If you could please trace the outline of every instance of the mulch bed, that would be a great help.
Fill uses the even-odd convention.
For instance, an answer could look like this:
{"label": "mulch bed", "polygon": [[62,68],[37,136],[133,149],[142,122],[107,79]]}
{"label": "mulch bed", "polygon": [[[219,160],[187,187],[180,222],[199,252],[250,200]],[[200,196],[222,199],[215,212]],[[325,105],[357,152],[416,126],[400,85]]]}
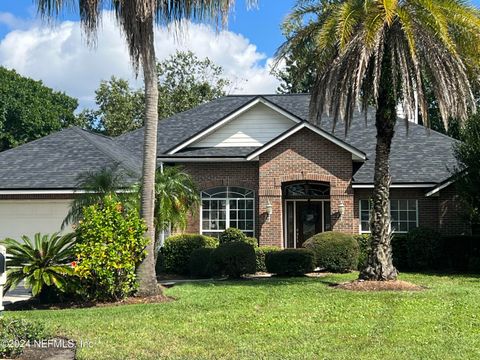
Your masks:
{"label": "mulch bed", "polygon": [[390,281],[372,281],[356,280],[354,281],[348,282],[334,285],[335,288],[346,290],[355,291],[422,291],[428,288],[421,286],[408,282],[400,280]]}
{"label": "mulch bed", "polygon": [[82,302],[78,301],[70,301],[59,303],[41,303],[36,299],[33,298],[28,300],[20,301],[10,304],[5,305],[5,310],[11,311],[34,310],[48,310],[71,309],[82,308],[101,307],[116,306],[136,304],[148,304],[169,302],[175,300],[173,297],[162,295],[155,295],[157,296],[143,297],[130,297],[120,301],[114,302],[100,302],[86,301]]}

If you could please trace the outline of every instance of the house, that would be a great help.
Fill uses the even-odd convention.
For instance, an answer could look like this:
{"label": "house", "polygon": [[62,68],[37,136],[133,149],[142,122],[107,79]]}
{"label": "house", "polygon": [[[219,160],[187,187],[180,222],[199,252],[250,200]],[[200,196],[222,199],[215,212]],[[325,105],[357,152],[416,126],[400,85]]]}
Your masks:
{"label": "house", "polygon": [[[325,118],[319,128],[308,122],[308,94],[293,95],[227,96],[161,121],[158,130],[158,165],[181,165],[191,174],[201,190],[202,200],[198,215],[191,219],[187,231],[216,236],[226,228],[237,227],[247,234],[258,238],[261,245],[274,245],[297,248],[314,233],[331,230],[353,233],[369,232],[370,199],[373,185],[376,132],[372,116],[365,122],[364,114],[357,113],[347,135],[340,123],[334,132],[331,119]],[[143,128],[112,139],[73,127],[0,154],[0,238],[38,232],[52,232],[58,229],[78,188],[77,177],[86,171],[96,171],[110,164],[116,164],[127,173],[132,182],[140,176],[143,138]],[[451,178],[451,170],[456,164],[452,149],[456,140],[412,123],[407,130],[403,121],[399,120],[392,146],[391,165],[392,182],[391,191],[392,231],[405,232],[419,226],[434,228],[446,234],[468,233],[468,228],[462,220],[461,210]]]}

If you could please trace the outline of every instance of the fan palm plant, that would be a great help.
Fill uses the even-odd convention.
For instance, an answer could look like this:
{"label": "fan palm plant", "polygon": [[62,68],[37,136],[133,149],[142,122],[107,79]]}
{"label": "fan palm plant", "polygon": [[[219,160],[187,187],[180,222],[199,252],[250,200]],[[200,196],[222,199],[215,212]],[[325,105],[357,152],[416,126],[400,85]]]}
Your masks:
{"label": "fan palm plant", "polygon": [[[188,220],[188,214],[193,215],[198,208],[200,201],[199,191],[195,183],[190,175],[182,170],[182,168],[177,166],[170,166],[157,170],[155,182],[155,225],[157,236],[157,240],[154,247],[157,251],[159,246],[158,239],[159,232],[169,229],[178,229],[182,230],[186,228]],[[128,207],[138,207],[139,197],[132,194],[126,203]],[[139,186],[137,193],[142,192]]]}
{"label": "fan palm plant", "polygon": [[192,215],[198,208],[200,200],[198,189],[191,176],[178,167],[165,167],[162,172],[157,170],[155,188],[155,197],[156,201],[155,208],[155,223],[157,232],[162,231],[170,227],[183,230],[187,226],[188,214]]}
{"label": "fan palm plant", "polygon": [[408,121],[413,120],[418,110],[425,125],[429,125],[425,85],[430,84],[446,128],[450,117],[465,120],[470,111],[476,110],[470,79],[478,79],[480,60],[480,19],[478,10],[463,0],[319,0],[315,1],[301,1],[289,18],[303,21],[303,26],[295,32],[279,50],[277,57],[281,58],[292,51],[314,43],[314,51],[309,54],[315,61],[316,83],[312,92],[310,107],[310,120],[320,126],[323,114],[331,115],[334,125],[340,120],[344,122],[346,133],[350,125],[356,107],[366,113],[371,104],[375,110],[375,123],[377,134],[372,216],[370,221],[372,244],[366,268],[361,271],[360,278],[372,280],[388,280],[396,278],[397,272],[392,263],[390,235],[389,192],[391,179],[389,165],[389,159],[397,118],[396,106],[402,104],[406,117],[405,123],[408,131]]}
{"label": "fan palm plant", "polygon": [[155,48],[154,43],[154,24],[165,25],[173,23],[178,29],[182,24],[182,20],[190,19],[199,20],[212,20],[217,23],[221,20],[222,25],[226,23],[229,10],[235,0],[74,0],[35,0],[40,14],[48,18],[57,17],[64,9],[69,10],[77,6],[80,16],[80,20],[88,39],[93,43],[101,20],[102,10],[106,7],[110,7],[113,12],[127,43],[132,64],[137,73],[141,64],[145,87],[145,119],[143,153],[143,165],[141,213],[148,227],[146,235],[151,241],[147,247],[147,255],[142,263],[138,268],[137,274],[139,278],[139,295],[150,295],[157,294],[159,290],[155,275],[154,242],[155,237],[154,216],[154,193],[157,146],[158,104],[158,95]]}
{"label": "fan palm plant", "polygon": [[74,270],[70,263],[74,260],[74,253],[73,246],[75,242],[75,236],[73,233],[65,235],[61,235],[57,233],[50,235],[43,235],[36,233],[33,240],[26,236],[22,236],[20,241],[8,238],[1,242],[6,248],[8,254],[7,263],[7,281],[5,287],[5,291],[15,287],[23,280],[25,280],[25,285],[32,289],[32,295],[42,298],[50,289],[55,288],[61,291],[66,291],[68,282],[74,274]]}
{"label": "fan palm plant", "polygon": [[125,180],[123,174],[117,170],[117,167],[105,167],[98,171],[89,171],[81,174],[78,180],[78,188],[82,190],[82,191],[78,193],[72,202],[69,211],[62,224],[62,230],[66,225],[77,223],[83,218],[83,209],[88,206],[101,203],[105,197],[105,195],[110,195],[117,196],[121,202],[127,201],[129,196],[128,189],[125,184]]}

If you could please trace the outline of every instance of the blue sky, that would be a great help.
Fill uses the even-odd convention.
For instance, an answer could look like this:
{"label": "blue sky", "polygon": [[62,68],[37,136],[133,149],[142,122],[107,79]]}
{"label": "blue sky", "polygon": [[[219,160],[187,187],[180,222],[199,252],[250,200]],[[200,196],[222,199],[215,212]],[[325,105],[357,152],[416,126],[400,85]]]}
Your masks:
{"label": "blue sky", "polygon": [[[125,44],[109,12],[104,13],[103,27],[99,34],[98,47],[94,49],[87,47],[76,14],[68,14],[59,20],[55,27],[47,26],[38,20],[32,0],[0,0],[0,66],[14,69],[21,74],[42,81],[48,86],[78,98],[80,103],[80,108],[95,107],[94,94],[101,80],[109,79],[112,75],[130,80],[133,86],[141,86],[141,79],[136,78],[132,70]],[[223,67],[225,76],[232,80],[232,86],[226,92],[233,93],[255,94],[274,93],[280,82],[272,73],[273,56],[276,50],[284,41],[280,28],[281,23],[295,3],[295,0],[258,0],[258,8],[247,9],[246,0],[238,0],[230,18],[228,29],[219,33],[210,27],[193,23],[189,25],[188,35],[180,40],[173,38],[171,32],[161,28],[156,29],[156,40],[157,56],[161,60],[179,50],[191,50],[201,58],[208,57],[214,62]],[[480,0],[473,0],[474,5],[480,6]]]}
{"label": "blue sky", "polygon": [[[258,49],[271,57],[284,39],[280,30],[280,24],[295,2],[294,0],[259,0],[257,8],[247,9],[245,0],[237,0],[234,10],[230,19],[229,30],[243,35],[253,43],[257,45]],[[2,0],[0,7],[0,12],[10,13],[21,19],[30,20],[36,18],[36,12],[32,0]],[[0,40],[12,29],[5,24],[0,22]],[[75,20],[79,17],[74,14],[69,14],[61,18],[65,20]]]}

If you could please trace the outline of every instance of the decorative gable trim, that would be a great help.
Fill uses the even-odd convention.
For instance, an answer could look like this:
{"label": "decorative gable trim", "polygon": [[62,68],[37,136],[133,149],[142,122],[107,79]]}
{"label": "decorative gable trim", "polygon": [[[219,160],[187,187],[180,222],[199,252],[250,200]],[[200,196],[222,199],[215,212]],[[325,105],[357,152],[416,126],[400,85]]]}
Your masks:
{"label": "decorative gable trim", "polygon": [[240,108],[223,118],[218,121],[209,127],[198,133],[192,137],[170,149],[165,153],[172,155],[185,148],[195,142],[203,138],[212,133],[217,129],[231,121],[235,119],[239,116],[258,104],[262,104],[277,112],[296,123],[301,123],[302,119],[281,108],[262,97],[258,96]]}

